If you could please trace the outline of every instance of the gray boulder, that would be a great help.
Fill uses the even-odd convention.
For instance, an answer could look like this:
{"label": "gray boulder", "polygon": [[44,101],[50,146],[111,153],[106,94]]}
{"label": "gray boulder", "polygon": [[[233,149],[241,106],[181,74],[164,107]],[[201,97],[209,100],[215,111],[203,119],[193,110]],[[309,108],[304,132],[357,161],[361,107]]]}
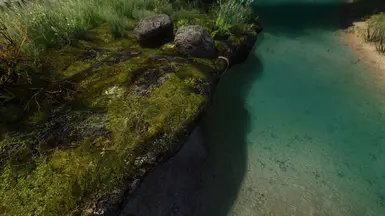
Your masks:
{"label": "gray boulder", "polygon": [[180,27],[177,31],[174,40],[176,49],[181,53],[185,55],[196,57],[207,58],[216,58],[217,54],[214,44],[214,40],[211,36],[202,26],[198,25],[186,25]]}
{"label": "gray boulder", "polygon": [[147,44],[160,43],[164,41],[171,40],[172,40],[173,32],[173,26],[171,18],[168,15],[164,14],[158,14],[153,16],[147,17],[138,23],[138,25],[134,30],[135,33],[137,37],[142,44]]}

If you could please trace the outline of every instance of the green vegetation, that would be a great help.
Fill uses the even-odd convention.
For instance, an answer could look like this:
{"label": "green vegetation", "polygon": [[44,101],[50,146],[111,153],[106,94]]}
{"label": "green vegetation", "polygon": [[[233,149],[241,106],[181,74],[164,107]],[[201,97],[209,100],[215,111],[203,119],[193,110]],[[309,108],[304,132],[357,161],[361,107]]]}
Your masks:
{"label": "green vegetation", "polygon": [[[172,3],[168,0],[113,0],[109,1],[97,0],[64,0],[60,1],[52,0],[39,0],[35,1],[28,1],[22,5],[13,7],[9,9],[4,8],[0,14],[0,22],[4,28],[3,30],[16,42],[20,43],[26,40],[22,47],[23,51],[29,53],[37,54],[46,49],[56,45],[60,42],[69,42],[89,29],[105,23],[109,25],[114,33],[121,33],[123,26],[129,21],[126,19],[133,19],[140,20],[147,16],[157,13],[165,13],[171,16],[178,22],[194,22],[193,20],[199,17],[202,12],[197,8],[193,0],[187,3],[179,1]],[[251,14],[250,5],[253,0],[247,0],[247,2],[232,0],[217,1],[219,3],[213,11],[218,11],[211,15],[218,17],[216,20],[216,26],[211,26],[213,32],[215,27],[220,29],[226,26],[231,28],[245,23],[249,21]]]}
{"label": "green vegetation", "polygon": [[55,49],[72,44],[78,39],[83,37],[87,30],[106,24],[115,37],[121,37],[123,32],[128,28],[134,28],[134,20],[139,20],[147,16],[157,13],[165,13],[171,16],[175,24],[175,28],[187,24],[199,24],[205,26],[214,37],[227,37],[244,31],[248,26],[246,25],[251,18],[250,0],[246,1],[224,0],[212,5],[208,13],[197,7],[199,1],[141,0],[113,0],[109,1],[99,0],[36,0],[14,5],[10,8],[3,6],[0,15],[0,102],[8,101],[17,97],[16,93],[5,87],[12,83],[31,83],[31,70],[19,65],[27,65],[37,69],[42,65],[41,61],[49,55],[49,51]]}
{"label": "green vegetation", "polygon": [[61,1],[51,0],[39,0],[35,1],[27,1],[24,5],[12,7],[12,9],[4,9],[0,16],[0,21],[6,28],[6,32],[16,41],[21,41],[27,34],[29,43],[25,44],[23,51],[38,53],[61,42],[67,43],[76,36],[91,28],[95,27],[103,23],[108,23],[112,30],[118,32],[127,20],[124,18],[133,18],[140,19],[144,16],[159,12],[163,12],[169,5],[168,0],[113,0],[109,1],[97,0],[65,0]]}
{"label": "green vegetation", "polygon": [[219,7],[218,13],[215,25],[217,29],[214,30],[214,35],[219,33],[220,34],[226,34],[231,35],[231,33],[237,31],[242,32],[245,24],[249,22],[251,18],[252,14],[252,10],[250,6],[254,0],[226,0],[228,1],[217,0]]}
{"label": "green vegetation", "polygon": [[[67,63],[59,61],[67,61],[66,56],[57,57],[53,56],[60,65],[69,64],[66,68],[72,68],[71,76],[59,67],[58,73],[75,83],[76,96],[60,103],[82,103],[82,109],[86,108],[90,111],[94,108],[105,110],[105,112],[87,114],[84,120],[76,114],[77,107],[67,108],[55,115],[68,121],[68,131],[81,131],[79,137],[71,139],[70,146],[56,146],[55,142],[40,140],[42,131],[48,130],[51,134],[51,126],[56,119],[43,123],[49,113],[34,112],[28,119],[28,124],[37,130],[28,130],[22,134],[4,138],[1,142],[0,151],[6,151],[6,157],[2,158],[3,169],[0,179],[0,213],[8,215],[70,215],[79,211],[79,207],[90,205],[87,201],[121,185],[125,176],[134,175],[137,170],[136,161],[138,157],[147,153],[149,148],[153,151],[166,151],[172,144],[184,126],[194,121],[204,108],[207,98],[199,93],[200,85],[191,85],[191,80],[202,80],[203,85],[216,69],[199,64],[199,67],[189,63],[170,62],[161,59],[151,60],[153,54],[165,54],[162,50],[141,49],[137,43],[133,44],[134,36],[129,36],[123,39],[112,39],[106,43],[81,41],[74,47],[63,47],[74,55],[79,50],[95,47],[105,47],[105,58],[83,61],[73,59]],[[109,64],[100,64],[126,48],[133,50],[120,58],[132,57],[125,61]],[[103,135],[94,136],[84,135],[93,124],[107,126]],[[148,70],[164,78],[164,83],[158,84],[146,80],[143,74]],[[141,96],[133,91],[139,81],[152,86],[145,88],[147,96]],[[99,35],[109,30],[102,26],[92,31]],[[58,133],[56,139],[65,139],[67,135],[65,131]],[[116,43],[127,45],[115,50]],[[170,67],[174,73],[167,72]],[[57,53],[66,53],[63,49]],[[136,56],[138,50],[143,52]],[[35,141],[41,142],[37,147]],[[104,123],[104,119],[108,119],[108,123]],[[94,123],[99,119],[102,123]]]}
{"label": "green vegetation", "polygon": [[380,13],[370,17],[366,20],[367,22],[367,27],[365,31],[366,32],[362,32],[366,42],[370,42],[375,44],[377,51],[381,53],[381,54],[385,54],[385,13]]}
{"label": "green vegetation", "polygon": [[[0,43],[0,198],[0,215],[72,215],[81,213],[92,205],[96,199],[122,187],[128,177],[135,177],[148,154],[166,153],[185,135],[188,126],[192,126],[207,104],[208,98],[205,92],[210,83],[226,66],[224,61],[194,58],[177,58],[172,42],[157,49],[142,48],[131,31],[139,19],[158,12],[170,14],[176,26],[187,24],[199,24],[206,27],[213,35],[227,36],[229,41],[216,43],[219,49],[229,49],[225,43],[240,43],[245,36],[237,31],[251,27],[248,22],[252,13],[230,16],[231,12],[239,14],[240,9],[248,10],[249,3],[222,2],[207,13],[199,9],[194,2],[159,0],[113,0],[109,1],[93,0],[36,0],[8,9],[3,7],[0,19],[2,25]],[[16,113],[21,117],[16,118],[11,117]],[[233,8],[225,8],[228,3]],[[26,109],[14,109],[21,106]]]}

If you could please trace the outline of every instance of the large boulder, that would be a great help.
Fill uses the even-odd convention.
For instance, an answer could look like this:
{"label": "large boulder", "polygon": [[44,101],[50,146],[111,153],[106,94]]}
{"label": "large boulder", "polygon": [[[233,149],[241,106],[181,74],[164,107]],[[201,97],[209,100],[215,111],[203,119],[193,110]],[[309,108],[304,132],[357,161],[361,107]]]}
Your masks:
{"label": "large boulder", "polygon": [[164,14],[155,14],[157,15],[147,17],[138,23],[138,25],[135,29],[134,31],[138,39],[142,45],[152,45],[168,41],[168,40],[172,40],[173,32],[173,26],[171,18],[168,15]]}
{"label": "large boulder", "polygon": [[174,40],[176,49],[182,54],[195,57],[208,58],[216,58],[217,54],[214,44],[214,40],[211,36],[202,26],[198,25],[186,25],[180,27],[177,31]]}

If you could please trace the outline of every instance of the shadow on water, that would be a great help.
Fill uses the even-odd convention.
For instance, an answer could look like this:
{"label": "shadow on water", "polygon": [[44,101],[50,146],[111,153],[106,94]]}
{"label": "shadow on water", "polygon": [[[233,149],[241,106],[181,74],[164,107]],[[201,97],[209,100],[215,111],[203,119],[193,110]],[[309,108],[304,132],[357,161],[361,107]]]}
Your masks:
{"label": "shadow on water", "polygon": [[[385,1],[381,0],[363,0],[350,3],[343,3],[345,0],[336,0],[333,2],[322,3],[322,0],[314,2],[284,2],[277,4],[263,4],[264,1],[258,1],[254,6],[255,13],[259,18],[260,23],[262,23],[266,30],[274,34],[283,34],[287,37],[294,37],[306,35],[308,29],[336,30],[339,29],[344,29],[352,25],[353,22],[361,20],[362,18],[377,12],[385,12]],[[273,2],[280,2],[277,0]]]}
{"label": "shadow on water", "polygon": [[240,185],[247,170],[247,142],[246,137],[249,131],[249,124],[250,116],[244,105],[243,99],[250,89],[250,85],[262,76],[262,65],[259,59],[253,53],[245,63],[234,68],[223,79],[218,87],[213,103],[202,123],[204,140],[207,147],[209,159],[206,171],[205,187],[203,191],[203,195],[206,199],[206,203],[208,206],[208,215],[227,215],[237,195]]}
{"label": "shadow on water", "polygon": [[[247,169],[247,142],[246,137],[249,130],[249,114],[244,105],[243,97],[248,93],[251,84],[262,77],[263,66],[259,58],[252,53],[246,62],[233,68],[224,76],[216,90],[214,100],[201,125],[194,132],[190,139],[177,155],[150,173],[127,204],[122,214],[124,216],[177,216],[181,215],[192,216],[223,216],[228,214],[236,198]],[[361,17],[376,11],[380,11],[384,3],[376,0],[363,0],[363,1],[347,4],[338,3],[334,4],[330,3],[321,4],[307,3],[284,3],[272,5],[255,5],[255,11],[260,17],[259,21],[264,25],[266,31],[275,34],[282,34],[287,37],[294,37],[306,34],[308,29],[314,29],[335,30],[349,26],[354,21]],[[263,33],[257,41],[260,44],[263,40]]]}
{"label": "shadow on water", "polygon": [[191,216],[209,216],[213,215],[217,216],[226,215],[230,209],[235,199],[247,168],[247,156],[246,135],[248,130],[250,117],[244,106],[243,95],[247,93],[250,84],[261,76],[262,64],[255,55],[251,55],[246,63],[237,66],[228,71],[219,84],[213,102],[200,126],[196,129],[188,141],[176,156],[150,173],[130,200],[122,214],[124,216],[178,216],[182,215]]}

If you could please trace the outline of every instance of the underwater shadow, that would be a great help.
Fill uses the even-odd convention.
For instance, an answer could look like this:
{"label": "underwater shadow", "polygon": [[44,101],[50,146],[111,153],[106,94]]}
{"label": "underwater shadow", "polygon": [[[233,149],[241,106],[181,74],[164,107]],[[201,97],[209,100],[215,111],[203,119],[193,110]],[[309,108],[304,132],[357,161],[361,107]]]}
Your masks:
{"label": "underwater shadow", "polygon": [[260,60],[256,55],[252,53],[245,63],[236,66],[229,71],[218,86],[213,103],[202,123],[203,133],[206,147],[208,151],[208,161],[204,176],[204,186],[202,190],[202,196],[207,206],[206,215],[226,216],[229,213],[238,194],[242,182],[247,170],[247,138],[250,128],[250,119],[249,112],[245,107],[245,103],[244,99],[251,88],[251,84],[262,77],[263,66]]}
{"label": "underwater shadow", "polygon": [[121,215],[126,216],[207,216],[218,216],[227,215],[236,197],[247,168],[247,145],[246,138],[249,128],[249,113],[245,108],[243,98],[253,82],[261,76],[262,64],[256,56],[251,54],[245,63],[234,67],[225,74],[217,87],[213,102],[204,117],[200,125],[195,130],[181,150],[171,159],[158,167],[146,177],[138,190],[133,194]]}

